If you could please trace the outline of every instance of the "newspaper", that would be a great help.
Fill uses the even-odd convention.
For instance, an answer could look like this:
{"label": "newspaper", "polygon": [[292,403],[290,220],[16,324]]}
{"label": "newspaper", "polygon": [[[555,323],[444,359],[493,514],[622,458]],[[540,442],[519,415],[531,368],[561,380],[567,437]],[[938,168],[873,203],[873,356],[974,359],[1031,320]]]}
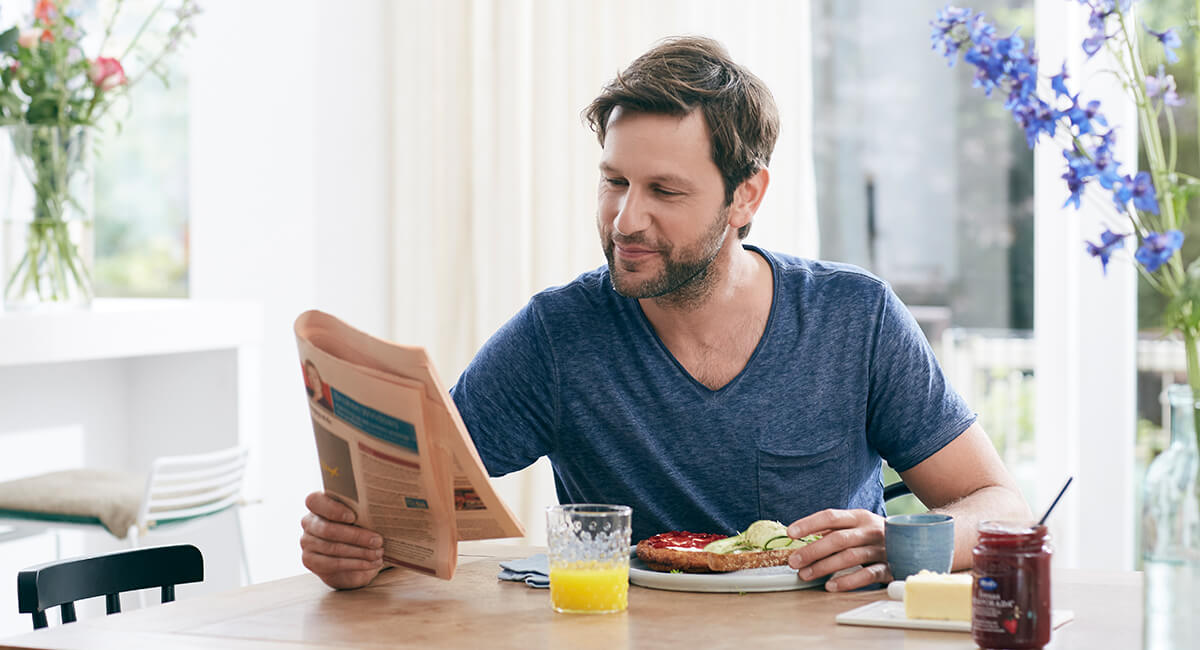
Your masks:
{"label": "newspaper", "polygon": [[494,490],[463,421],[423,348],[394,344],[358,331],[331,315],[310,310],[298,316],[294,325],[325,492],[355,510],[358,524],[382,534],[385,565],[405,567],[449,580],[454,575],[458,541],[524,536],[524,529]]}

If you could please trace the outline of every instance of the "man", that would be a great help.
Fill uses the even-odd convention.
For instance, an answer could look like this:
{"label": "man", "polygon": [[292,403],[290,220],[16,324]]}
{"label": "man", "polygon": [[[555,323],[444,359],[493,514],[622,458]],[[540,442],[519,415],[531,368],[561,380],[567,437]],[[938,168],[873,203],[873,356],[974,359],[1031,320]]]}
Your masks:
{"label": "man", "polygon": [[[822,531],[822,539],[795,552],[789,562],[806,580],[861,566],[826,583],[833,592],[890,580],[885,557],[880,461],[886,458],[925,505],[957,517],[955,568],[969,567],[979,519],[1028,518],[1030,512],[972,412],[946,383],[917,325],[886,284],[857,268],[794,258],[741,244],[770,182],[767,167],[778,130],[777,111],[768,89],[709,38],[679,38],[660,43],[618,75],[584,113],[602,144],[597,224],[608,265],[538,295],[484,345],[451,392],[490,474],[499,476],[525,467],[544,454],[551,458],[560,502],[622,503],[634,507],[634,541],[667,530],[732,533],[761,518],[787,521],[792,538]],[[381,568],[380,536],[352,525],[353,513],[320,492],[307,498],[301,543],[305,565],[335,589],[368,584]]]}

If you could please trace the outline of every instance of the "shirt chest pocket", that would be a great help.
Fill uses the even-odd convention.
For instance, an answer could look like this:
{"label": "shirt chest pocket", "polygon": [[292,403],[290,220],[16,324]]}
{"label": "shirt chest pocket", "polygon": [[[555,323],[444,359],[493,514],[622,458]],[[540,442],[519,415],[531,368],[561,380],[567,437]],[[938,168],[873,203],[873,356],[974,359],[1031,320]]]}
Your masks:
{"label": "shirt chest pocket", "polygon": [[758,507],[760,519],[777,520],[787,525],[796,520],[825,508],[845,508],[848,502],[849,469],[846,464],[850,446],[843,441],[818,451],[765,449],[761,445],[757,450]]}

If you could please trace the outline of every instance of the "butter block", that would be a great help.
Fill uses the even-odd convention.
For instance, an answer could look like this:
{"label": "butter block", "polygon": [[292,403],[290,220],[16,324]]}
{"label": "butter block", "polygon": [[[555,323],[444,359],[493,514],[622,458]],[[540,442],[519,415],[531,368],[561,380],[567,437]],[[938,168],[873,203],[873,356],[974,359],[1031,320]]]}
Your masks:
{"label": "butter block", "polygon": [[971,621],[972,580],[971,574],[944,574],[923,570],[917,574],[908,577],[905,582],[904,599],[906,616],[912,619]]}

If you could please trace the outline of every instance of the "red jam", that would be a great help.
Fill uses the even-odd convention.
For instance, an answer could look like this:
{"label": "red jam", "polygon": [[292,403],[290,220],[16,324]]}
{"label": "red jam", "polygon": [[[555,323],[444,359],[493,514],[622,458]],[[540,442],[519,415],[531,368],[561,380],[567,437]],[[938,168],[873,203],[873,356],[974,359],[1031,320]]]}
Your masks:
{"label": "red jam", "polygon": [[679,548],[703,548],[711,542],[726,538],[726,535],[714,534],[692,533],[685,531],[671,531],[653,536],[644,541],[651,547],[658,548],[674,547]]}
{"label": "red jam", "polygon": [[984,521],[979,526],[979,540],[973,551],[972,632],[974,640],[981,648],[1019,650],[1043,648],[1051,639],[1051,554],[1046,527],[1023,523]]}

